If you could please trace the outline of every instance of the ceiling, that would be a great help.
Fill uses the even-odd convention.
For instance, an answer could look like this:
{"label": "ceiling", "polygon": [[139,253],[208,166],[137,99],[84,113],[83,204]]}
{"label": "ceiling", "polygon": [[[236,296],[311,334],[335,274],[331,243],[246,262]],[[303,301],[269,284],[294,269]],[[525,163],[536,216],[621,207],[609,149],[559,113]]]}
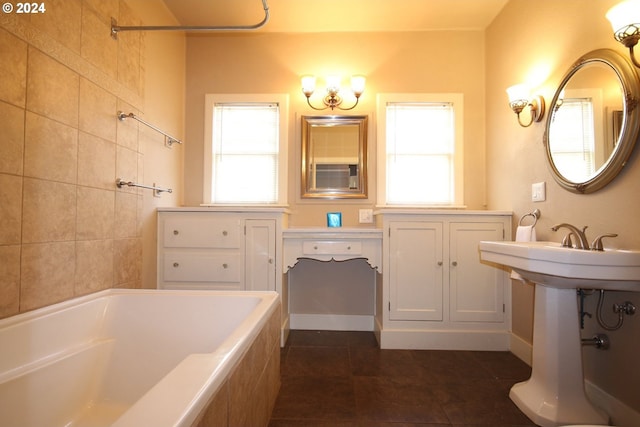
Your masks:
{"label": "ceiling", "polygon": [[[266,25],[256,31],[267,32],[375,32],[398,31],[465,30],[483,30],[489,25],[509,0],[267,0],[270,18]],[[264,10],[262,0],[162,0],[182,25],[253,25],[261,22],[264,17]]]}

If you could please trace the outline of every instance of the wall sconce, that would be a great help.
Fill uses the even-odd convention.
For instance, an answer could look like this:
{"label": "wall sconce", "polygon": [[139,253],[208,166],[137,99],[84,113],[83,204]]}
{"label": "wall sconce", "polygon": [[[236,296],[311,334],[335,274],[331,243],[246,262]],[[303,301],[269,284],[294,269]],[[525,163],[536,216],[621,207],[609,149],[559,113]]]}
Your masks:
{"label": "wall sconce", "polygon": [[[537,95],[531,97],[527,86],[523,84],[518,84],[508,88],[507,92],[511,109],[517,114],[519,124],[523,127],[528,127],[534,122],[540,122],[544,116],[545,108],[545,102],[543,96]],[[527,105],[530,109],[530,121],[525,124],[520,120],[520,114]]]}
{"label": "wall sconce", "polygon": [[308,105],[315,110],[323,110],[329,108],[332,110],[336,108],[340,110],[351,110],[358,104],[359,98],[364,91],[365,85],[365,77],[361,75],[355,75],[351,77],[351,89],[356,99],[355,104],[347,108],[340,107],[343,100],[338,94],[340,90],[340,76],[332,75],[326,77],[326,88],[327,94],[323,99],[324,107],[319,108],[314,106],[310,103],[310,96],[314,93],[316,84],[316,77],[311,75],[307,75],[302,77],[301,81],[302,85],[302,90],[307,99]]}
{"label": "wall sconce", "polygon": [[635,66],[640,68],[640,64],[636,59],[634,53],[634,47],[640,39],[640,0],[628,0],[613,7],[607,12],[606,17],[610,22],[614,33],[614,38],[628,48],[629,48],[631,60]]}

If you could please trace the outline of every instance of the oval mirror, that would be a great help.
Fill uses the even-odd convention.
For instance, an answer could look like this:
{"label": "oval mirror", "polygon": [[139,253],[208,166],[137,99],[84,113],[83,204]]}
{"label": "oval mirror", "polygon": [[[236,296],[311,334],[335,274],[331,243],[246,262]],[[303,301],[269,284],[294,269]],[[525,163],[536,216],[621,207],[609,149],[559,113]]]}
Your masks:
{"label": "oval mirror", "polygon": [[367,116],[302,116],[302,198],[367,198]]}
{"label": "oval mirror", "polygon": [[611,49],[599,49],[582,56],[566,73],[551,102],[544,135],[544,142],[549,165],[556,181],[565,189],[578,193],[589,193],[604,187],[621,171],[631,153],[638,137],[640,89],[636,70],[626,58]]}

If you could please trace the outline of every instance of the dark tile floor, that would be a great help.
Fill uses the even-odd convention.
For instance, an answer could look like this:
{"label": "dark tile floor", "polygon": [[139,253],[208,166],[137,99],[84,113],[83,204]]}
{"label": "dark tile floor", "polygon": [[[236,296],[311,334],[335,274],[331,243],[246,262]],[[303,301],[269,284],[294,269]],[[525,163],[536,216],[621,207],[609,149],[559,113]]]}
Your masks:
{"label": "dark tile floor", "polygon": [[530,368],[512,354],[504,352],[413,350],[380,350],[372,332],[314,331],[292,331],[287,344],[282,350],[281,368],[282,384],[272,415],[269,427],[356,427],[405,427],[412,426],[435,427],[499,427],[536,426],[507,398],[511,384],[529,378]]}

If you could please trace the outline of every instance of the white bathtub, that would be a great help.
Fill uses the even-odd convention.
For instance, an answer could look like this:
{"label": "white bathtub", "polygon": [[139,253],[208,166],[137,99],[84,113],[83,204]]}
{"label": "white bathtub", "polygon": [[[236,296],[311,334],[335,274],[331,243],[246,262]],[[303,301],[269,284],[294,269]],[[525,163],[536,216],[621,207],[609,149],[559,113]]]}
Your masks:
{"label": "white bathtub", "polygon": [[190,426],[197,422],[220,386],[250,347],[269,319],[279,308],[279,296],[272,292],[123,290],[108,290],[0,320],[0,427],[108,426],[135,427]]}

